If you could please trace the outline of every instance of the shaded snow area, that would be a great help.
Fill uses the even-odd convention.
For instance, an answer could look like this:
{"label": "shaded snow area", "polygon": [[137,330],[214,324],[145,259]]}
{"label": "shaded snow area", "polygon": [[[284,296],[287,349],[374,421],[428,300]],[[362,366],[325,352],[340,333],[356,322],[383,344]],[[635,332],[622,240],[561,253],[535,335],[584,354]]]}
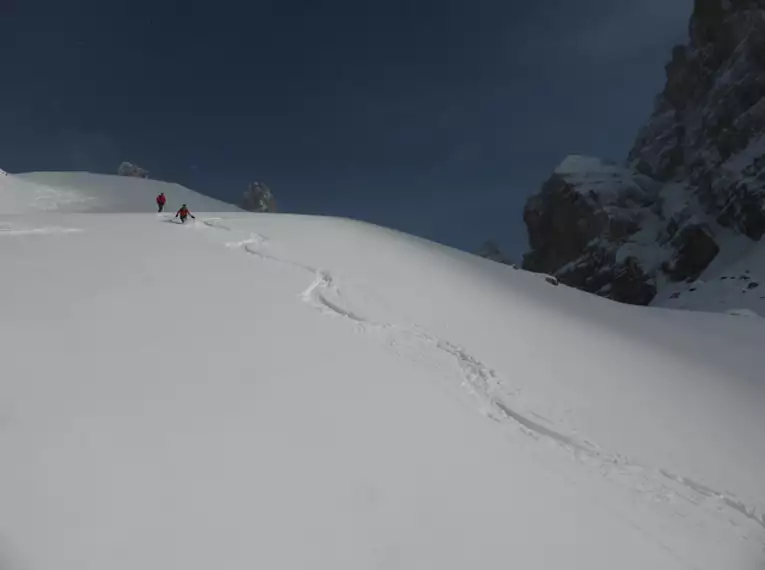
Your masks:
{"label": "shaded snow area", "polygon": [[756,317],[765,317],[765,247],[744,237],[732,235],[722,242],[723,246],[722,253],[704,273],[699,280],[692,283],[673,284],[661,293],[653,302],[653,306],[697,311],[726,313],[739,316]]}
{"label": "shaded snow area", "polygon": [[[30,214],[0,215],[0,366],[0,567],[14,570],[332,568],[460,569],[486,567],[621,569],[752,569],[765,568],[765,383],[762,372],[763,321],[727,315],[624,306],[562,286],[552,287],[541,277],[384,228],[344,219],[230,212],[202,213],[203,198],[190,192],[184,199],[198,218],[182,225],[169,214],[49,213],[22,209],[15,176],[13,192],[0,185],[0,212],[7,202]],[[92,199],[100,210],[140,211],[155,184],[131,178],[132,190],[118,188],[113,177],[95,179],[84,189],[33,176],[20,179]],[[122,190],[142,198],[132,204]]]}
{"label": "shaded snow area", "polygon": [[748,167],[751,167],[755,161],[765,155],[765,135],[752,140],[748,146],[744,150],[728,159],[722,166],[726,171],[741,178],[743,183],[751,183],[755,182],[754,177],[750,176],[746,176]]}

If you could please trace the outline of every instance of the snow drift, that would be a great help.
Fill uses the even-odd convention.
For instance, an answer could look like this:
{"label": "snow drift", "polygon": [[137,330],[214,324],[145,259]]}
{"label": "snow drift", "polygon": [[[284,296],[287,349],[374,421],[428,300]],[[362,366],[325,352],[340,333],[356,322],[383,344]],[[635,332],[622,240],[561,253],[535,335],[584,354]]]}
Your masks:
{"label": "snow drift", "polygon": [[[26,212],[0,216],[0,255],[3,261],[0,303],[0,452],[5,460],[0,479],[0,565],[33,570],[99,568],[460,568],[511,565],[527,568],[762,568],[764,543],[765,395],[760,352],[765,326],[760,319],[624,306],[565,287],[553,287],[543,278],[388,229],[343,219],[218,211],[201,215],[203,197],[184,195],[198,220],[181,226],[169,215],[112,213],[150,211],[157,185],[148,181],[76,175],[12,176],[0,188],[0,211]],[[41,212],[21,200],[47,191],[59,197],[61,210],[102,211],[108,214]],[[88,200],[66,202],[67,192]]]}

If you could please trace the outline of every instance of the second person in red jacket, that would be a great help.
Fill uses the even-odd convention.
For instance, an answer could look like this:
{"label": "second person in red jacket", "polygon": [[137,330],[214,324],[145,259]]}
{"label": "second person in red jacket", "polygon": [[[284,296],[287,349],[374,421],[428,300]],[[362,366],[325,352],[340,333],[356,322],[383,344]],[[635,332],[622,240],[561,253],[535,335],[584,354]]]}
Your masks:
{"label": "second person in red jacket", "polygon": [[180,217],[181,223],[185,223],[187,216],[189,216],[194,219],[195,219],[195,215],[191,214],[186,205],[187,204],[183,204],[176,214],[176,218]]}

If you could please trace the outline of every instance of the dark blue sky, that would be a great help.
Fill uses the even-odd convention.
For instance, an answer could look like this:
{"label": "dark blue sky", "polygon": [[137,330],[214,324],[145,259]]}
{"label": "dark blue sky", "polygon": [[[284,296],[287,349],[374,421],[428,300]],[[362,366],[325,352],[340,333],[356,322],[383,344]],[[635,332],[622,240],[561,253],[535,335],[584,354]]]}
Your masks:
{"label": "dark blue sky", "polygon": [[684,40],[693,0],[576,0],[521,1],[509,0],[293,0],[192,2],[176,0],[0,0],[0,167],[12,172],[35,170],[87,170],[113,173],[121,160],[131,160],[148,169],[154,178],[177,181],[203,192],[233,201],[252,179],[270,184],[283,211],[350,216],[379,223],[471,250],[486,238],[495,237],[515,256],[526,246],[521,205],[565,155],[577,151],[622,160],[661,87],[671,45]]}

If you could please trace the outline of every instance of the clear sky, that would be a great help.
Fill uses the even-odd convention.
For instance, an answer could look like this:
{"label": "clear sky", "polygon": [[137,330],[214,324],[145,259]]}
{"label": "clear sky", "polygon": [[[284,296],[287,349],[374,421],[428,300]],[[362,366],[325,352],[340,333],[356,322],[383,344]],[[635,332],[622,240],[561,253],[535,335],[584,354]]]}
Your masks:
{"label": "clear sky", "polygon": [[623,160],[662,83],[672,44],[684,41],[693,0],[216,0],[0,0],[0,167],[12,172],[36,170],[87,170],[113,173],[121,160],[131,160],[149,170],[154,178],[176,181],[216,197],[235,200],[252,179],[270,184],[283,211],[340,215],[372,221],[466,249],[475,249],[485,238],[495,238],[516,257],[525,247],[522,205],[567,153],[583,153]]}

